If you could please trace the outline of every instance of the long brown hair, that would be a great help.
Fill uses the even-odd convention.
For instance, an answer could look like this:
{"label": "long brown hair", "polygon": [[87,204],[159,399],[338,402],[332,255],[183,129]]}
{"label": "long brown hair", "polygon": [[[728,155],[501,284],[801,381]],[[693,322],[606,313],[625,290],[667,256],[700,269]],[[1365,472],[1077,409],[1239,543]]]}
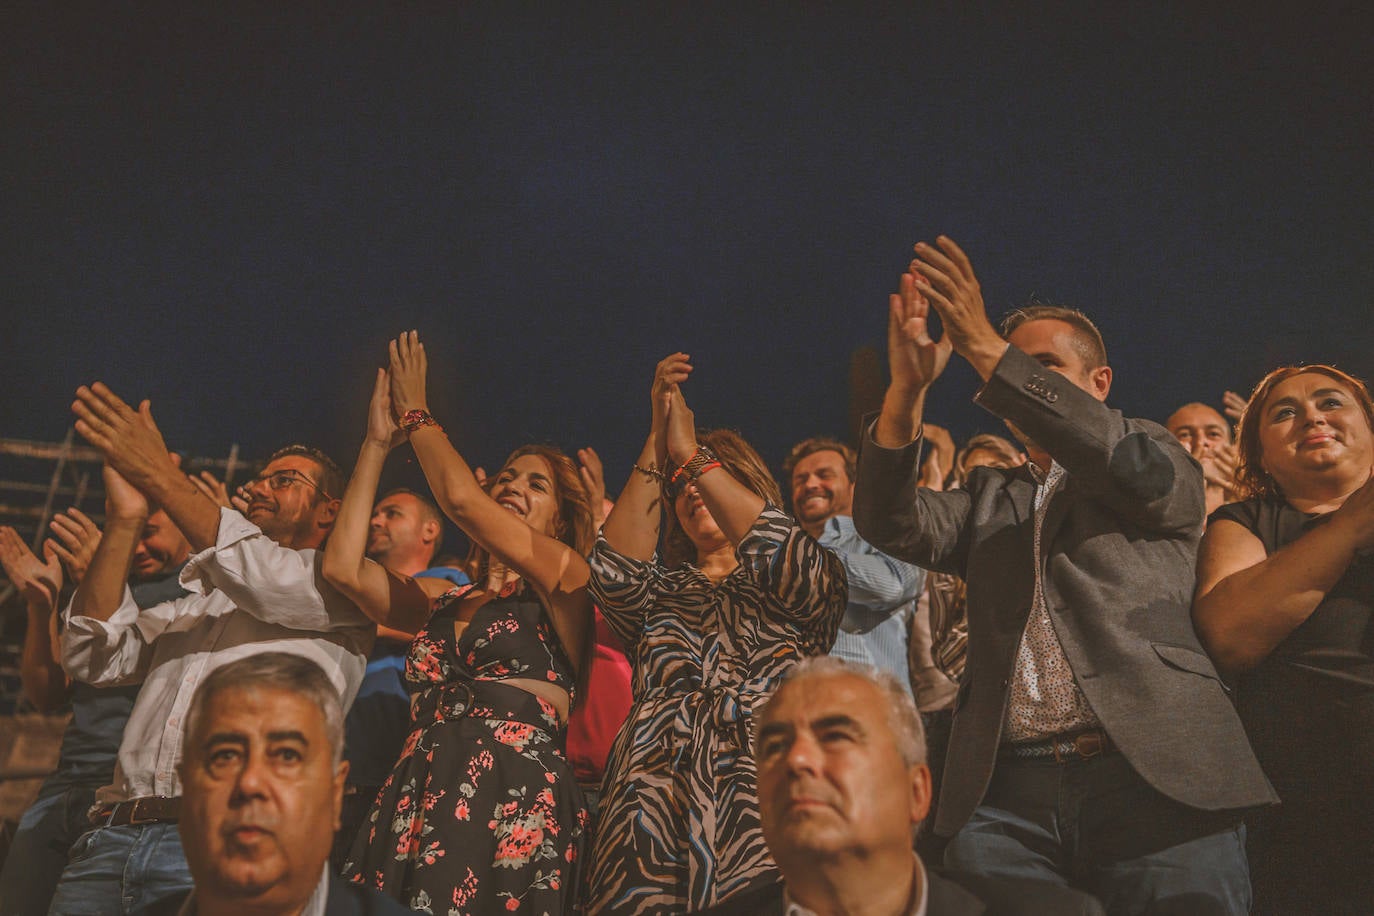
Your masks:
{"label": "long brown hair", "polygon": [[[772,506],[782,506],[782,498],[778,485],[762,459],[739,433],[728,429],[704,430],[700,428],[697,432],[697,442],[713,451],[729,474]],[[696,559],[696,548],[678,521],[673,501],[664,496],[662,500],[664,521],[664,538],[663,557],[665,565],[671,568]]]}
{"label": "long brown hair", "polygon": [[[515,448],[502,465],[503,470],[519,457],[531,455],[541,458],[549,465],[553,478],[554,497],[557,505],[554,536],[569,546],[579,555],[585,557],[591,552],[596,533],[595,521],[587,492],[576,467],[568,456],[555,446],[539,444],[528,444]],[[474,581],[479,581],[478,576],[484,575],[488,564],[488,554],[474,542],[467,558],[468,570]],[[500,471],[484,481],[484,488],[490,493],[500,475]]]}
{"label": "long brown hair", "polygon": [[1374,405],[1368,388],[1363,381],[1326,363],[1281,367],[1270,372],[1256,385],[1242,413],[1237,440],[1238,461],[1236,478],[1239,489],[1248,497],[1266,497],[1283,495],[1277,482],[1264,467],[1259,430],[1266,403],[1278,385],[1294,376],[1311,373],[1327,376],[1349,390],[1361,406],[1368,424],[1374,431]]}

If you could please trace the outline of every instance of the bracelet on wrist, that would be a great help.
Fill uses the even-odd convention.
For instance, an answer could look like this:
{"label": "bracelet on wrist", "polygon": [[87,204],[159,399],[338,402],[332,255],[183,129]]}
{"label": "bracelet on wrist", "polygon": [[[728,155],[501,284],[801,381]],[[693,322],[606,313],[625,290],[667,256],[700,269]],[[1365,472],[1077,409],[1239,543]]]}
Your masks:
{"label": "bracelet on wrist", "polygon": [[438,423],[428,411],[423,409],[414,409],[405,412],[398,421],[399,428],[408,435],[418,429],[427,426],[439,427]]}
{"label": "bracelet on wrist", "polygon": [[632,465],[633,470],[643,474],[651,480],[655,480],[659,482],[664,482],[667,478],[652,462],[648,468],[642,467],[637,464]]}
{"label": "bracelet on wrist", "polygon": [[678,468],[673,477],[674,483],[681,477],[685,477],[689,481],[696,481],[706,470],[720,466],[720,462],[716,455],[708,448],[704,446],[698,446],[692,456]]}

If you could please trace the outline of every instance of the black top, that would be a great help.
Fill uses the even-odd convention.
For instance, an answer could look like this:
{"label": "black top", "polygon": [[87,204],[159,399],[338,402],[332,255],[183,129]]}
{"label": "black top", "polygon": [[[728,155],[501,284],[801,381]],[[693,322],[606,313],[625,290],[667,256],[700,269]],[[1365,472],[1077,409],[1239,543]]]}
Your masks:
{"label": "black top", "polygon": [[[1311,615],[1274,649],[1266,659],[1239,677],[1236,686],[1237,705],[1259,759],[1281,794],[1308,787],[1326,793],[1349,780],[1367,784],[1374,772],[1374,631],[1371,627],[1371,613],[1374,609],[1374,555],[1359,555]],[[1220,507],[1210,519],[1234,521],[1255,535],[1270,555],[1328,520],[1329,516],[1304,514],[1280,498],[1259,498]]]}

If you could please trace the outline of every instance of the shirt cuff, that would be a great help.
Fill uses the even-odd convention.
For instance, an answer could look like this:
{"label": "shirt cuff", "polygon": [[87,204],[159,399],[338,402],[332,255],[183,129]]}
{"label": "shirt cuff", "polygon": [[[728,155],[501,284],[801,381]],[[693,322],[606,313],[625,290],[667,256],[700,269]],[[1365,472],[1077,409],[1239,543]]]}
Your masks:
{"label": "shirt cuff", "polygon": [[192,555],[181,570],[179,581],[182,587],[192,592],[204,595],[215,586],[206,579],[205,565],[213,562],[219,551],[229,548],[250,537],[262,535],[262,530],[249,521],[235,509],[222,506],[215,544]]}

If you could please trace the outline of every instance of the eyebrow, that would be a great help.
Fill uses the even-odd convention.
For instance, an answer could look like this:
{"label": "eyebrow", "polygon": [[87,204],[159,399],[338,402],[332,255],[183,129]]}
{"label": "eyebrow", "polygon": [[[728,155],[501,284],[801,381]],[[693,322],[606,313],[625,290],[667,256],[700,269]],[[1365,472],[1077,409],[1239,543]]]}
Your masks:
{"label": "eyebrow", "polygon": [[286,741],[295,741],[309,746],[309,741],[301,731],[297,730],[280,730],[268,732],[266,736],[269,742]]}
{"label": "eyebrow", "polygon": [[856,719],[846,714],[834,714],[811,721],[810,726],[813,731],[841,726],[853,728],[858,731],[863,731],[862,727]]}
{"label": "eyebrow", "polygon": [[[1311,394],[1311,398],[1315,398],[1334,394],[1344,396],[1349,396],[1347,392],[1342,389],[1334,387],[1327,387],[1315,391]],[[1289,395],[1278,399],[1272,402],[1268,405],[1268,409],[1283,405],[1297,405],[1302,400],[1295,396]]]}

